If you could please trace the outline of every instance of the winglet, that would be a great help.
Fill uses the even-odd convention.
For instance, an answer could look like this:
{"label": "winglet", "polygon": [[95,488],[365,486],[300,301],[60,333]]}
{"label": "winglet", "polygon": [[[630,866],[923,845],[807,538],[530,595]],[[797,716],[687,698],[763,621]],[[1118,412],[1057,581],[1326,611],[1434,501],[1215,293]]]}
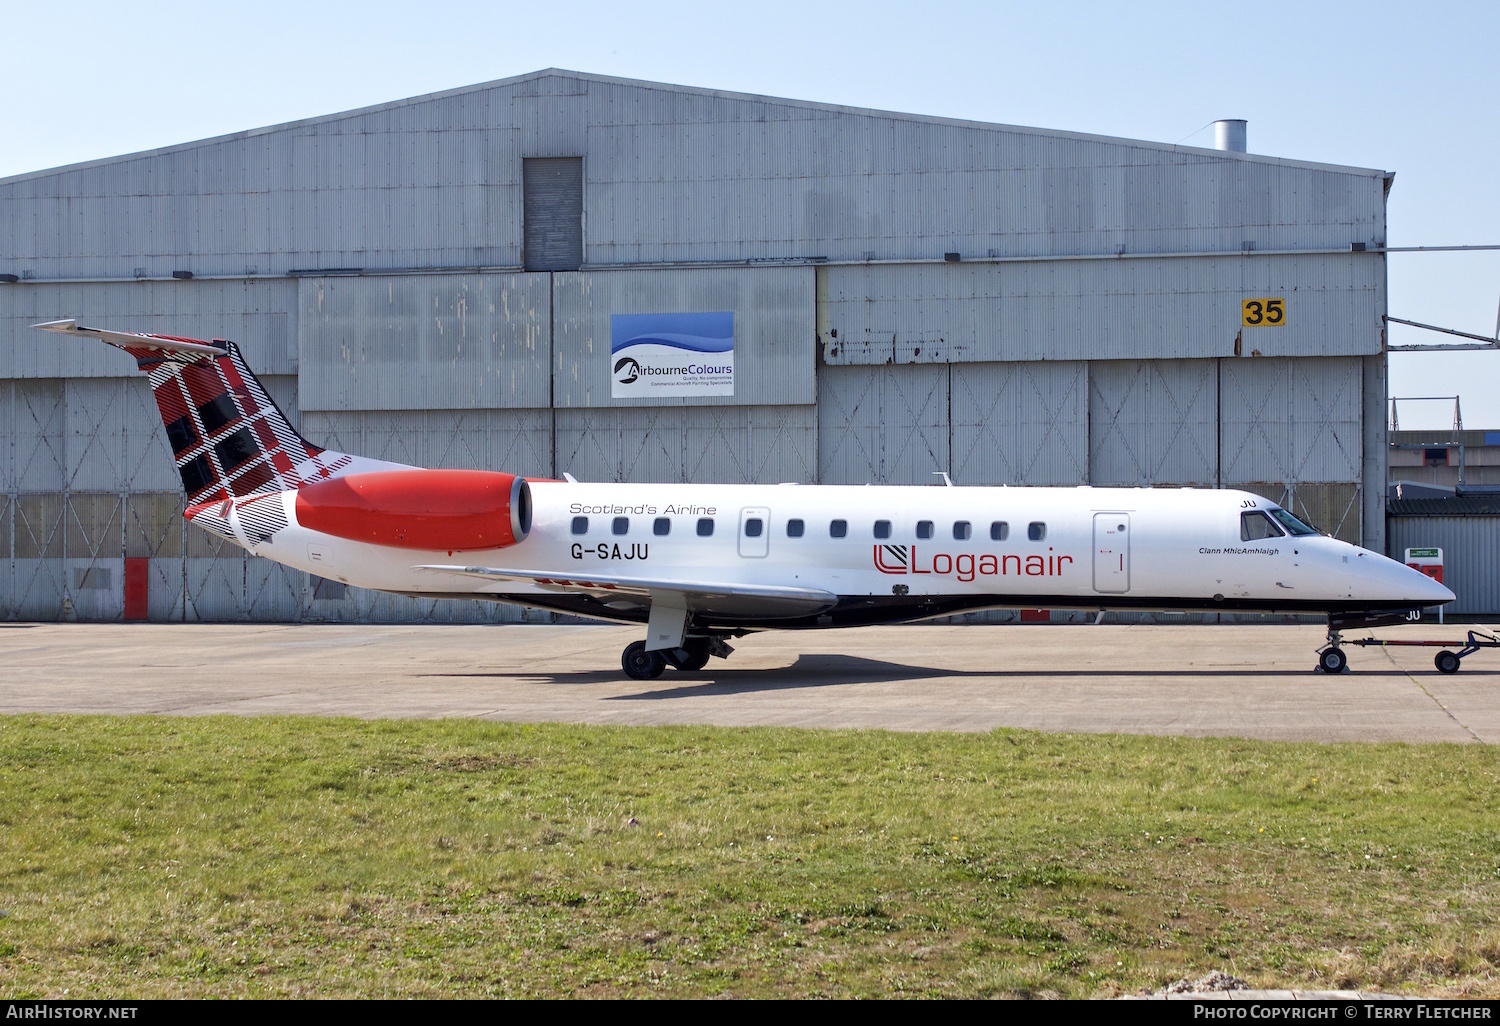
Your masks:
{"label": "winglet", "polygon": [[170,352],[179,352],[213,356],[225,355],[228,350],[204,342],[138,332],[125,332],[94,328],[78,325],[75,319],[69,318],[31,325],[36,329],[63,334],[88,336],[122,347],[150,348]]}

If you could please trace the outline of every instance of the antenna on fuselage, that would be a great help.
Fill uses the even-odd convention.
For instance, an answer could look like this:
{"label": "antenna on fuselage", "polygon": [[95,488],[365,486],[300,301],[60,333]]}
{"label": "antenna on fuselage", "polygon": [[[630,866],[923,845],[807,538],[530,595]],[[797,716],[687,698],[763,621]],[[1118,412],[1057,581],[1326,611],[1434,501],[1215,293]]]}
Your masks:
{"label": "antenna on fuselage", "polygon": [[931,472],[936,476],[941,476],[946,487],[955,487],[948,473],[943,471],[935,471]]}

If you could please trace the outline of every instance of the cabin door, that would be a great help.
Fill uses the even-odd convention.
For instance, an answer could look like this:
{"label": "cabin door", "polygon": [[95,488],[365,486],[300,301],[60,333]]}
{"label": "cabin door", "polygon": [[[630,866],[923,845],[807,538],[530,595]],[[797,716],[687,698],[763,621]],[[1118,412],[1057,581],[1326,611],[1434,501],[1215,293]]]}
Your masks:
{"label": "cabin door", "polygon": [[763,558],[768,555],[770,510],[766,508],[743,508],[739,520],[738,550],[741,557],[754,558]]}
{"label": "cabin door", "polygon": [[1127,592],[1130,586],[1130,562],[1129,515],[1124,513],[1096,513],[1094,517],[1093,538],[1094,550],[1093,565],[1094,587],[1097,592],[1119,594]]}

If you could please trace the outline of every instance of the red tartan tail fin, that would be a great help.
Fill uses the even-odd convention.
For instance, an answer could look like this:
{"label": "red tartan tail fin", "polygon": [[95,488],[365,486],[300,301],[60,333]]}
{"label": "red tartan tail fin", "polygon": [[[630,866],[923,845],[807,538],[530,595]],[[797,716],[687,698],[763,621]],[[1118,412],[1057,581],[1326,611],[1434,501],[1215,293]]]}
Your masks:
{"label": "red tartan tail fin", "polygon": [[256,493],[273,493],[296,488],[307,482],[338,476],[356,461],[350,455],[321,449],[302,438],[247,365],[235,343],[215,339],[212,343],[161,335],[119,332],[83,327],[70,319],[35,325],[39,329],[99,338],[130,353],[150,381],[174,456],[189,508]]}

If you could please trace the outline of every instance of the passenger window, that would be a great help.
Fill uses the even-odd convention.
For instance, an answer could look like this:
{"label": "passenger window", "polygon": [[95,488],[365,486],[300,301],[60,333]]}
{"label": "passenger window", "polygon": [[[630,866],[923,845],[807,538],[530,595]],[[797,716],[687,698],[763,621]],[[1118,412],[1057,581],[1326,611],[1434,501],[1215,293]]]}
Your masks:
{"label": "passenger window", "polygon": [[764,524],[762,519],[758,518],[747,518],[744,524],[744,532],[746,537],[751,538],[757,538],[761,536]]}
{"label": "passenger window", "polygon": [[916,535],[919,540],[932,538],[934,531],[934,523],[928,520],[918,521]]}
{"label": "passenger window", "polygon": [[1038,542],[1044,540],[1046,536],[1046,526],[1044,522],[1031,522],[1028,527],[1028,540]]}
{"label": "passenger window", "polygon": [[1241,541],[1253,541],[1282,536],[1282,531],[1263,512],[1252,511],[1241,514]]}
{"label": "passenger window", "polygon": [[803,519],[791,519],[787,522],[786,529],[787,536],[793,538],[799,538],[803,536],[805,527]]}
{"label": "passenger window", "polygon": [[874,524],[874,537],[877,539],[889,539],[891,536],[891,522],[887,520],[877,520]]}
{"label": "passenger window", "polygon": [[612,533],[618,536],[627,534],[629,527],[629,517],[614,517],[612,523]]}
{"label": "passenger window", "polygon": [[663,537],[669,535],[670,531],[671,523],[670,519],[666,517],[658,517],[654,519],[653,528],[653,535]]}
{"label": "passenger window", "polygon": [[1008,522],[1002,521],[993,521],[990,526],[990,534],[991,540],[1000,541],[1005,541],[1008,537]]}
{"label": "passenger window", "polygon": [[696,532],[699,537],[711,537],[714,532],[714,520],[711,518],[699,518],[697,521]]}
{"label": "passenger window", "polygon": [[585,516],[576,516],[572,518],[571,531],[572,535],[583,535],[588,532],[589,518]]}
{"label": "passenger window", "polygon": [[848,526],[846,520],[836,519],[830,522],[829,534],[831,538],[843,538],[847,536]]}
{"label": "passenger window", "polygon": [[971,526],[969,522],[965,521],[958,521],[953,524],[953,536],[954,540],[969,540],[971,536]]}

